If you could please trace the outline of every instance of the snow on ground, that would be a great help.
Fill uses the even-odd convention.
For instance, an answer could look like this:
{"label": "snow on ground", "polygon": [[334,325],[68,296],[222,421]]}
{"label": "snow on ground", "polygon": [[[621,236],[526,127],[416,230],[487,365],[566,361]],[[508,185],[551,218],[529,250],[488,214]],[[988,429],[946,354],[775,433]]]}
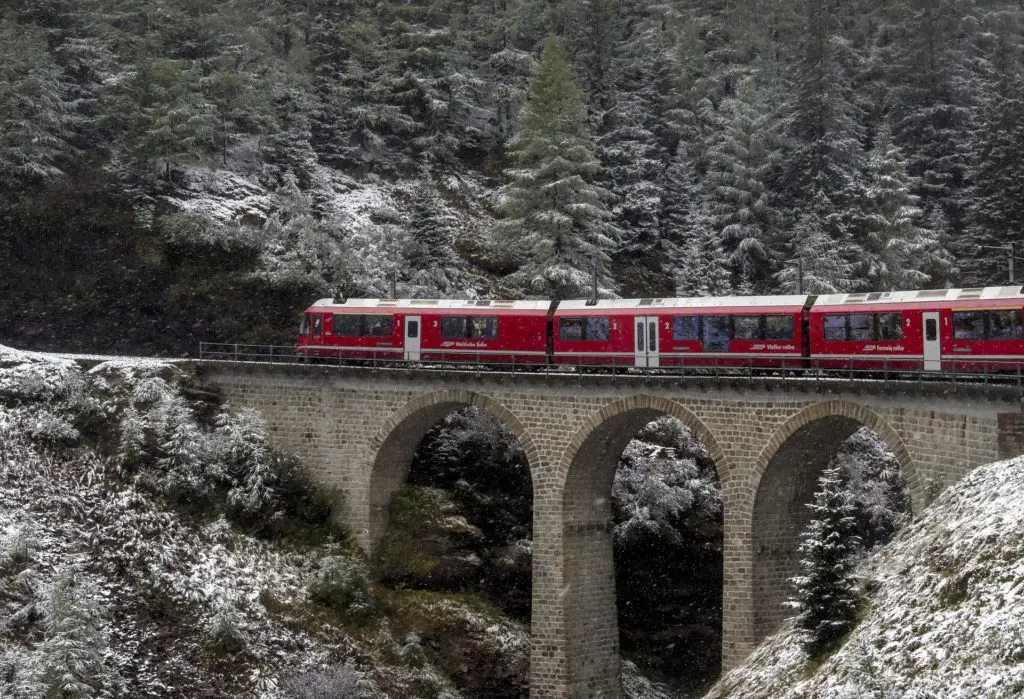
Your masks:
{"label": "snow on ground", "polygon": [[[88,600],[99,608],[106,644],[102,652],[102,689],[94,696],[169,697],[286,697],[282,687],[302,675],[310,686],[359,687],[359,696],[424,696],[408,688],[427,683],[436,696],[458,697],[452,684],[428,662],[390,665],[376,657],[381,631],[372,643],[359,641],[310,596],[310,585],[321,577],[326,561],[351,561],[351,550],[344,542],[283,546],[244,535],[222,517],[203,523],[170,510],[144,486],[118,475],[116,461],[104,457],[70,423],[85,413],[97,417],[114,409],[102,398],[111,386],[178,374],[173,367],[155,362],[120,361],[83,372],[73,361],[0,347],[0,695],[33,696],[7,684],[13,671],[32,674],[51,629],[26,609],[41,608],[62,572],[74,567]],[[510,628],[497,624],[494,641],[522,648],[525,638],[509,641]]]}
{"label": "snow on ground", "polygon": [[904,528],[891,543],[863,563],[867,604],[861,621],[839,650],[819,664],[808,664],[792,629],[787,627],[765,642],[744,665],[725,676],[706,697],[710,699],[1010,699],[1024,696],[1024,461],[1023,457],[983,466],[946,491],[918,520]]}

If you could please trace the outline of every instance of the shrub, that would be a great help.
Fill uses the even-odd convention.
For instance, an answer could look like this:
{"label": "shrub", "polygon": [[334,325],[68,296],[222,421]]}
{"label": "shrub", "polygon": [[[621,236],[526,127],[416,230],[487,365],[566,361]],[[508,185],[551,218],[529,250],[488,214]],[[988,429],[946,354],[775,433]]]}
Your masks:
{"label": "shrub", "polygon": [[369,618],[376,610],[366,572],[358,563],[345,557],[336,556],[325,559],[317,576],[309,590],[310,597],[317,603],[330,607],[346,622],[358,622]]}
{"label": "shrub", "polygon": [[353,664],[349,662],[343,665],[335,665],[324,669],[307,671],[284,678],[280,684],[280,689],[286,696],[298,699],[346,699],[364,696],[361,687],[362,674],[358,672]]}

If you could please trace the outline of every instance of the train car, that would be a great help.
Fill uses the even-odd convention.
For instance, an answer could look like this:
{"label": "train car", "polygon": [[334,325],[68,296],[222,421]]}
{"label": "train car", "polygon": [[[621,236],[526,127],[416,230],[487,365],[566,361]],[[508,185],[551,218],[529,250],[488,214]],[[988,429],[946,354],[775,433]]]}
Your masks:
{"label": "train car", "polygon": [[[774,296],[724,297],[655,299],[647,306],[648,322],[652,313],[658,320],[658,363],[647,366],[677,367],[720,367],[800,368],[805,355],[806,342],[802,328],[802,318],[810,304],[809,297],[802,295],[779,295]],[[648,337],[648,352],[651,347]]]}
{"label": "train car", "polygon": [[449,362],[468,362],[502,364],[545,364],[547,359],[547,330],[550,301],[491,301],[407,299],[320,299],[304,312],[298,343],[298,353],[312,357],[335,357],[346,360]]}
{"label": "train car", "polygon": [[809,315],[810,349],[816,364],[824,368],[937,372],[946,371],[1019,371],[1019,363],[1024,357],[1024,335],[1022,323],[1023,296],[1020,286],[825,295],[816,299]]}
{"label": "train car", "polygon": [[554,314],[553,335],[553,360],[555,364],[651,367],[800,367],[805,345],[801,325],[801,317],[808,305],[808,296],[787,296],[683,298],[658,298],[560,302]]}

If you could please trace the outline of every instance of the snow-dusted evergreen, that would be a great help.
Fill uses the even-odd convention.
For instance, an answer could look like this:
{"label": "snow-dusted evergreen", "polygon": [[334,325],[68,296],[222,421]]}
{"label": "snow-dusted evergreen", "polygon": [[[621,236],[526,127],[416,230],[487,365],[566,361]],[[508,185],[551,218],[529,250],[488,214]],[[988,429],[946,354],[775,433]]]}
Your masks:
{"label": "snow-dusted evergreen", "polygon": [[839,468],[825,469],[819,481],[813,504],[808,505],[814,514],[804,534],[800,548],[802,575],[793,578],[794,594],[792,604],[797,613],[794,626],[801,632],[802,648],[814,659],[833,648],[853,627],[860,605],[859,581],[854,571],[862,544],[856,533],[855,507],[843,485]]}
{"label": "snow-dusted evergreen", "polygon": [[517,289],[532,296],[555,298],[575,298],[587,296],[591,285],[591,265],[597,266],[599,294],[606,296],[615,294],[615,285],[606,269],[618,234],[617,228],[609,222],[608,192],[597,184],[601,170],[587,118],[585,101],[560,39],[552,37],[547,40],[538,71],[530,85],[521,133],[512,141],[512,153],[516,167],[508,172],[512,182],[506,188],[503,208],[507,215],[500,223],[500,233],[518,269],[507,280]]}

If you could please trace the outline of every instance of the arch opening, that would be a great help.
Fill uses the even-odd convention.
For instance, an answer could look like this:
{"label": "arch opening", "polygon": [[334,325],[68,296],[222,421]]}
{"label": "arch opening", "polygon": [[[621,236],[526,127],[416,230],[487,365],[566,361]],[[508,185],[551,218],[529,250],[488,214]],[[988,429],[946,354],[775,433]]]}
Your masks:
{"label": "arch opening", "polygon": [[633,662],[640,673],[668,685],[674,691],[690,692],[716,679],[721,667],[723,569],[722,546],[722,496],[714,454],[722,454],[715,444],[700,439],[710,435],[693,415],[680,405],[640,400],[613,407],[578,443],[569,465],[563,499],[563,541],[570,682],[576,693],[592,694],[619,682],[621,656]]}
{"label": "arch opening", "polygon": [[752,524],[754,553],[753,578],[755,640],[759,642],[778,628],[794,611],[785,605],[793,593],[791,579],[801,573],[800,544],[813,516],[809,506],[819,489],[819,481],[826,469],[838,469],[840,477],[855,509],[858,533],[864,550],[886,543],[911,512],[911,501],[904,461],[897,455],[907,453],[898,438],[878,420],[863,420],[841,413],[814,419],[794,428],[768,462],[762,474],[755,498]]}

